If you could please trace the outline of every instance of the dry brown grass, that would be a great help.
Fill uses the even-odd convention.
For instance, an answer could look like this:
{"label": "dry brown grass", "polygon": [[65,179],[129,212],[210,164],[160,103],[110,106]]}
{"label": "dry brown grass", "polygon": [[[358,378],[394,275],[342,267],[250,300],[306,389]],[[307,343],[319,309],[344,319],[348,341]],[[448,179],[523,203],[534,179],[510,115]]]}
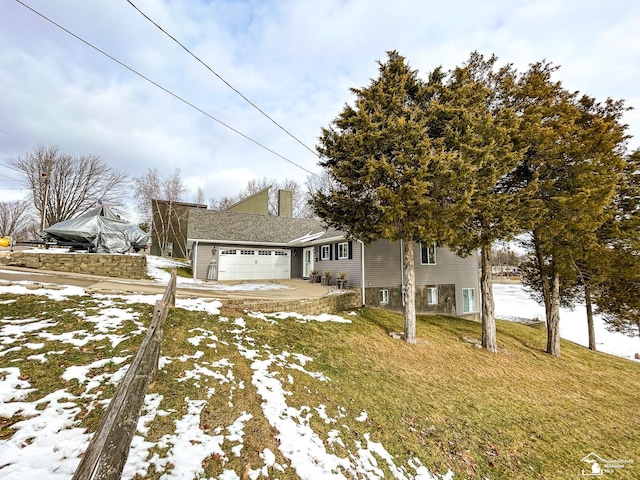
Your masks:
{"label": "dry brown grass", "polygon": [[[331,380],[323,383],[303,373],[281,369],[281,376],[292,375],[293,383],[287,382],[287,404],[296,408],[325,406],[327,414],[349,429],[341,432],[346,447],[326,446],[329,451],[345,457],[370,432],[372,441],[381,442],[400,465],[417,456],[434,474],[454,470],[457,478],[526,479],[580,478],[583,457],[592,452],[609,459],[630,459],[636,462],[615,474],[618,479],[640,479],[640,418],[637,413],[640,388],[640,365],[563,341],[561,359],[544,354],[545,332],[509,322],[498,322],[499,354],[491,354],[463,340],[480,336],[480,324],[461,319],[441,316],[420,316],[417,327],[418,345],[411,346],[387,336],[389,332],[402,330],[402,315],[384,311],[365,309],[349,317],[351,324],[283,321],[273,324],[244,316],[256,345],[268,345],[271,351],[301,353],[314,359],[305,368],[323,373]],[[245,411],[253,416],[246,425],[241,457],[225,449],[228,464],[211,455],[203,464],[206,477],[217,477],[227,468],[239,474],[264,464],[259,455],[266,447],[277,453],[277,463],[288,463],[278,451],[277,434],[262,415],[262,401],[252,383],[251,362],[239,354],[229,323],[207,314],[174,309],[167,320],[162,355],[175,359],[159,372],[151,392],[164,395],[160,408],[173,413],[155,418],[146,439],[153,442],[176,431],[174,422],[186,413],[185,397],[208,400],[201,418],[201,429],[207,433],[226,428]],[[0,368],[20,364],[22,374],[39,389],[38,396],[62,387],[79,394],[83,387],[60,380],[66,366],[87,364],[97,359],[132,354],[142,337],[138,336],[112,349],[108,342],[71,350],[62,358],[51,356],[46,369],[37,362],[24,361],[25,352],[12,352],[0,357]],[[56,302],[21,295],[14,304],[4,305],[3,316],[57,318],[57,331],[91,328],[73,313],[81,301],[88,308],[87,299]],[[181,381],[187,370],[194,368],[194,360],[176,361],[181,355],[192,355],[200,349],[205,354],[196,361],[201,365],[225,358],[232,364],[233,380],[221,383],[213,380]],[[188,341],[194,328],[205,328],[219,337],[215,348],[196,347]],[[337,424],[327,424],[315,413],[309,420],[315,432],[324,439]],[[93,431],[102,412],[96,410],[82,419],[82,425]],[[15,419],[4,419],[0,424],[0,440],[9,436]],[[150,306],[132,306],[148,324]],[[277,478],[297,478],[291,467]],[[369,414],[365,423],[354,420],[363,410]],[[106,386],[100,398],[109,398],[113,392]],[[152,469],[146,478],[159,478],[161,474]],[[207,388],[215,388],[215,394],[207,398]],[[166,450],[155,448],[154,452],[164,455]],[[44,349],[59,348],[53,342]]]}

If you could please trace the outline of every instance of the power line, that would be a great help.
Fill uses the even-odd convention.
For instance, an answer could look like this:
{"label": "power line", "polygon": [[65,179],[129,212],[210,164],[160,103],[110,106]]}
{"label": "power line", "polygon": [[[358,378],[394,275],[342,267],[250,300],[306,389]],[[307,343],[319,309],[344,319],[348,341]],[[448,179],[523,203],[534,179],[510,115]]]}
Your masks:
{"label": "power line", "polygon": [[17,168],[12,165],[0,162],[0,166],[2,166],[4,167],[21,173],[23,171]]}
{"label": "power line", "polygon": [[14,178],[7,175],[3,174],[0,173],[0,177],[3,177],[9,180],[0,180],[1,181],[13,181],[20,182],[20,180]]}
{"label": "power line", "polygon": [[264,116],[288,135],[318,158],[320,157],[316,152],[305,144],[265,112],[216,72],[206,63],[193,53],[184,45],[152,19],[138,8],[131,0],[126,1],[144,17],[166,35],[181,47],[190,55],[200,63],[208,70],[218,78]]}
{"label": "power line", "polygon": [[254,139],[225,123],[159,84],[92,44],[44,15],[31,7],[20,0],[15,1],[26,8],[57,27],[120,65],[168,94],[223,126],[280,158],[312,175],[317,176],[315,173],[287,158]]}
{"label": "power line", "polygon": [[26,147],[28,148],[28,146],[26,145],[20,140],[2,129],[0,129],[0,132],[4,134],[14,140]]}

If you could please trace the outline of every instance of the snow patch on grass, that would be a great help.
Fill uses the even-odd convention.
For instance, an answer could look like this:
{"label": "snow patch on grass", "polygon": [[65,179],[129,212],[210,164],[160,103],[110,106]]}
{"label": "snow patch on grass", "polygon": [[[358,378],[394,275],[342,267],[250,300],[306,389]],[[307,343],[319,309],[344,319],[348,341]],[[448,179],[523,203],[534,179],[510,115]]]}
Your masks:
{"label": "snow patch on grass", "polygon": [[305,323],[314,321],[321,322],[352,323],[351,320],[346,319],[341,316],[331,314],[309,315],[303,315],[293,312],[279,312],[273,313],[249,312],[248,316],[266,321],[270,323],[275,323],[275,320],[282,320],[290,318],[301,323]]}

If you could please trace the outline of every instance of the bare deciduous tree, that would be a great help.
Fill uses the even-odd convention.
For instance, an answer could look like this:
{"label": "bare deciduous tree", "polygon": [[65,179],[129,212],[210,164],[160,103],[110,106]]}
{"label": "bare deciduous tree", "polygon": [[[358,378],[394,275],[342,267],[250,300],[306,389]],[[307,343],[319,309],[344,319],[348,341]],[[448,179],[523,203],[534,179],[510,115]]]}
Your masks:
{"label": "bare deciduous tree", "polygon": [[209,209],[214,210],[221,211],[226,209],[235,203],[235,199],[231,197],[226,196],[219,199],[211,198],[209,201]]}
{"label": "bare deciduous tree", "polygon": [[205,198],[204,191],[202,187],[198,187],[194,196],[194,203],[200,204],[204,204]]}
{"label": "bare deciduous tree", "polygon": [[172,201],[166,201],[154,199],[151,201],[152,209],[152,215],[151,230],[152,242],[151,253],[157,255],[168,256],[187,257],[186,237],[188,217],[190,205],[182,202]]}
{"label": "bare deciduous tree", "polygon": [[318,218],[308,200],[310,198],[318,192],[327,195],[331,190],[335,188],[335,183],[325,168],[318,175],[308,175],[306,182],[306,191],[304,203],[305,203],[307,209],[306,214],[303,218]]}
{"label": "bare deciduous tree", "polygon": [[41,228],[66,220],[84,212],[98,201],[109,204],[115,211],[123,205],[124,189],[126,185],[126,175],[113,169],[98,156],[92,155],[74,156],[60,152],[56,146],[45,147],[39,145],[35,150],[25,155],[9,160],[9,164],[23,175],[22,183],[31,193],[32,202],[41,219]]}
{"label": "bare deciduous tree", "polygon": [[0,202],[0,236],[4,236],[11,237],[15,240],[26,240],[30,228],[33,223],[33,219],[29,212],[30,200],[17,200],[13,201]]}
{"label": "bare deciduous tree", "polygon": [[183,196],[187,191],[179,169],[175,169],[171,175],[163,178],[156,168],[148,170],[145,175],[133,179],[134,189],[134,198],[137,203],[137,208],[141,216],[141,226],[152,234],[152,254],[179,256],[186,256],[186,223],[188,212],[188,208],[181,204]]}
{"label": "bare deciduous tree", "polygon": [[156,168],[148,170],[144,175],[133,179],[134,197],[137,209],[141,217],[141,225],[146,226],[146,230],[150,229],[152,216],[152,200],[163,200],[171,202],[176,202],[181,201],[187,189],[182,180],[180,170],[176,168],[170,176],[162,177]]}

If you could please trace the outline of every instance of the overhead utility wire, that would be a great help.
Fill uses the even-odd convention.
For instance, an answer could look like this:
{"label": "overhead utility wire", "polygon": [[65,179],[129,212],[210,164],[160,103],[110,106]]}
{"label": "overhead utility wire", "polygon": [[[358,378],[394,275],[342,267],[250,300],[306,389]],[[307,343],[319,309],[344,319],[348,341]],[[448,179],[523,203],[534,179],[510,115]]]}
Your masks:
{"label": "overhead utility wire", "polygon": [[230,130],[275,155],[280,158],[312,175],[317,176],[315,173],[296,163],[243,133],[220,120],[198,107],[162,86],[124,63],[70,31],[24,3],[20,0],[15,1],[39,16],[67,33],[120,65],[135,74],[187,105],[220,124]]}
{"label": "overhead utility wire", "polygon": [[0,174],[0,177],[3,177],[9,180],[0,180],[1,181],[14,181],[19,182],[20,180],[14,178],[4,174]]}
{"label": "overhead utility wire", "polygon": [[317,157],[319,158],[319,154],[305,144],[265,112],[216,72],[178,40],[161,27],[161,26],[138,8],[131,0],[126,0],[129,4],[150,22],[154,25],[181,47],[190,55],[241,97],[248,103],[288,135],[305,148]]}
{"label": "overhead utility wire", "polygon": [[10,134],[4,130],[0,128],[0,132],[4,134],[17,142],[28,148],[28,146],[23,142],[17,138]]}

